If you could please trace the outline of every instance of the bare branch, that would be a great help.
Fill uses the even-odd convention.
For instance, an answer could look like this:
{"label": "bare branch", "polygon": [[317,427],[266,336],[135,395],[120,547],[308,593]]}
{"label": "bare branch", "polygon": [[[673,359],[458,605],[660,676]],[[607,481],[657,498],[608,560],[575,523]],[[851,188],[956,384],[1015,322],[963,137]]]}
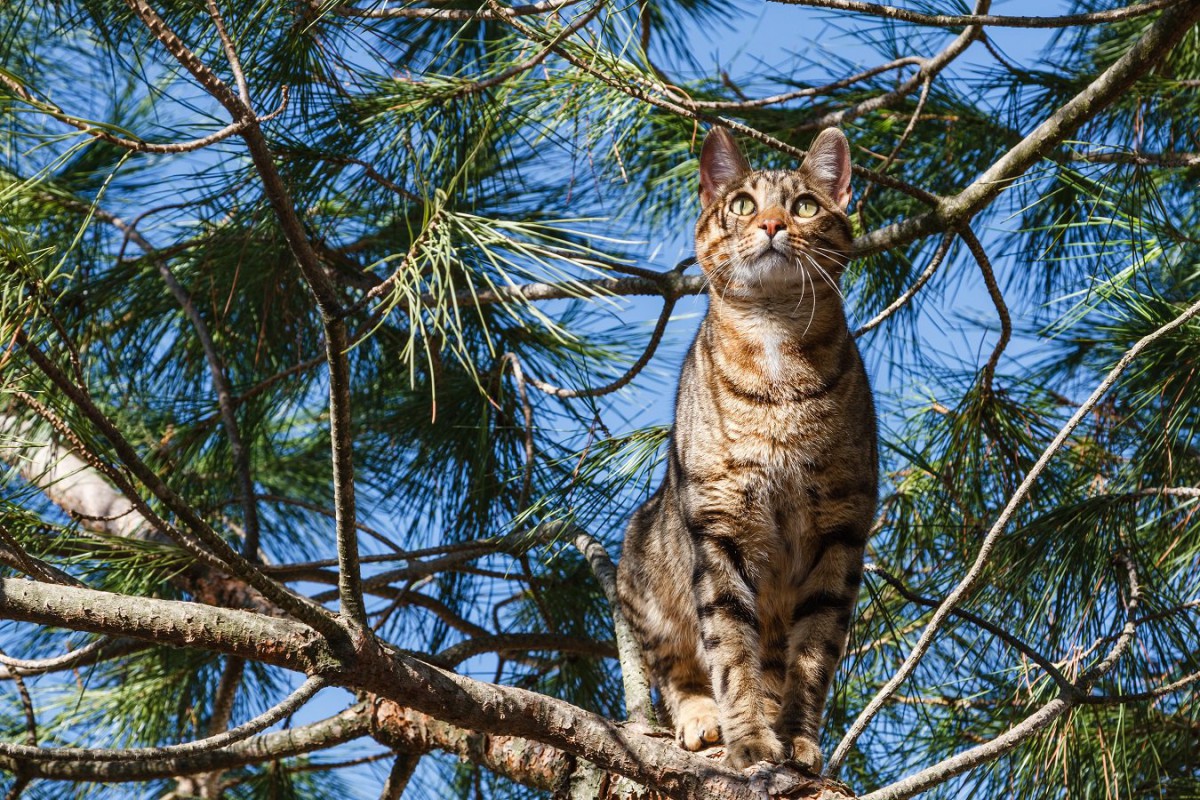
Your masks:
{"label": "bare branch", "polygon": [[575,526],[571,526],[570,534],[577,549],[584,555],[604,592],[612,615],[625,695],[625,707],[630,719],[635,723],[654,724],[655,717],[648,679],[642,657],[642,649],[623,613],[618,594],[616,568],[602,544],[587,532]]}
{"label": "bare branch", "polygon": [[1137,574],[1131,561],[1123,555],[1118,555],[1117,560],[1126,570],[1130,587],[1130,596],[1126,608],[1124,629],[1120,639],[1105,656],[1074,684],[1024,720],[990,741],[964,751],[892,784],[862,796],[861,800],[904,800],[965,772],[982,763],[993,760],[1010,751],[1042,731],[1073,707],[1085,701],[1086,695],[1092,684],[1111,669],[1130,644],[1136,628],[1136,612],[1141,594]]}
{"label": "bare branch", "polygon": [[974,234],[969,225],[964,225],[957,231],[974,257],[979,267],[990,298],[996,310],[1001,326],[1001,333],[992,353],[981,372],[981,382],[984,391],[989,397],[993,391],[993,379],[1000,358],[1011,340],[1012,334],[1012,323],[1011,316],[997,282],[993,268],[984,248]]}
{"label": "bare branch", "polygon": [[1200,19],[1200,1],[1182,0],[1166,10],[1126,52],[1085,88],[1053,113],[967,187],[954,196],[940,199],[933,210],[875,230],[855,240],[855,250],[860,254],[872,253],[898,246],[936,231],[955,228],[989,203],[1040,158],[1066,139],[1081,126],[1099,114],[1163,59]]}
{"label": "bare branch", "polygon": [[724,111],[740,111],[788,102],[797,99],[825,95],[871,78],[888,71],[906,66],[924,66],[929,59],[917,56],[906,56],[885,63],[840,80],[816,87],[806,88],[757,99],[736,101],[702,101],[694,100],[691,104],[694,108]]}
{"label": "bare branch", "polygon": [[0,755],[0,768],[16,771],[24,771],[32,777],[55,780],[119,782],[143,781],[204,773],[275,761],[311,752],[321,751],[371,734],[371,719],[367,704],[360,703],[337,715],[314,723],[256,737],[220,749],[166,759],[139,759],[124,761],[54,761],[19,759]]}
{"label": "bare branch", "polygon": [[1160,338],[1183,325],[1200,313],[1200,302],[1196,302],[1170,322],[1138,340],[1124,355],[1060,430],[1027,474],[981,542],[976,558],[967,573],[941,603],[906,659],[858,716],[837,747],[830,759],[827,768],[828,774],[835,775],[857,739],[885,702],[911,674],[931,644],[939,629],[951,612],[974,588],[997,540],[1006,529],[1017,509],[1024,501],[1033,485],[1082,420],[1109,390],[1140,353]]}
{"label": "bare branch", "polygon": [[855,0],[770,0],[779,3],[806,6],[871,15],[926,26],[945,27],[982,26],[1028,28],[1054,28],[1115,22],[1147,15],[1176,4],[1182,0],[1151,0],[1147,2],[1104,11],[1058,16],[1002,16],[982,14],[960,15],[926,14],[902,8]]}
{"label": "bare branch", "polygon": [[178,758],[216,750],[248,738],[295,712],[328,683],[323,677],[316,676],[310,678],[292,694],[259,716],[235,728],[207,738],[182,744],[159,747],[120,749],[50,748],[31,747],[0,742],[0,756],[33,761],[112,761],[149,760]]}
{"label": "bare branch", "polygon": [[0,73],[0,82],[28,105],[97,139],[134,152],[158,154],[177,154],[197,151],[239,134],[250,125],[268,122],[282,114],[288,104],[288,90],[286,86],[282,88],[280,105],[271,113],[253,120],[238,120],[211,134],[188,142],[158,143],[122,137],[92,123],[68,114],[52,104],[39,100],[21,84],[4,73]]}
{"label": "bare branch", "polygon": [[[335,15],[351,17],[375,19],[394,19],[399,18],[462,22],[500,19],[517,16],[527,16],[553,13],[581,2],[581,0],[548,0],[544,2],[522,5],[486,9],[482,7],[473,10],[448,8],[444,9],[414,7],[408,6],[367,9],[339,6],[330,9]],[[313,6],[324,10],[319,2],[312,2]]]}
{"label": "bare branch", "polygon": [[[971,612],[956,607],[952,614],[987,631],[1020,652],[1044,671],[1060,689],[1074,689],[1073,684],[1052,662],[1018,637],[999,626]],[[935,608],[940,605],[940,601],[918,595],[907,588],[901,580],[876,564],[867,564],[864,568],[865,572],[877,575],[896,590],[905,599],[926,607]]]}
{"label": "bare branch", "polygon": [[551,651],[600,658],[616,658],[617,650],[612,643],[566,636],[554,633],[503,633],[464,640],[443,650],[428,660],[447,669],[454,668],[469,658],[485,653],[523,653],[539,651]]}
{"label": "bare branch", "polygon": [[908,303],[915,295],[928,281],[938,269],[948,253],[955,237],[955,233],[948,233],[943,236],[942,240],[926,268],[918,277],[911,287],[873,318],[854,331],[853,336],[857,338],[876,327],[893,314]]}
{"label": "bare branch", "polygon": [[667,294],[664,298],[663,306],[654,329],[643,353],[623,374],[613,381],[602,386],[584,389],[565,389],[544,382],[532,377],[528,378],[529,382],[542,392],[564,399],[573,398],[602,396],[617,391],[632,381],[651,360],[665,332],[677,299]]}

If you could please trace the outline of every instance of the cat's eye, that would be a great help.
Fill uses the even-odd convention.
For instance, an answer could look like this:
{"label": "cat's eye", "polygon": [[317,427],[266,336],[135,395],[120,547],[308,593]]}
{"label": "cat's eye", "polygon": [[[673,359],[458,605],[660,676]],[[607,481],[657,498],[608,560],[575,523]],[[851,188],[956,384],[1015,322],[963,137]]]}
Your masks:
{"label": "cat's eye", "polygon": [[809,218],[813,217],[818,213],[819,207],[811,198],[801,198],[795,203],[793,212],[795,216],[802,218]]}
{"label": "cat's eye", "polygon": [[730,210],[734,213],[740,216],[747,216],[752,214],[756,211],[756,206],[753,200],[749,197],[745,195],[739,195],[733,199],[730,205]]}

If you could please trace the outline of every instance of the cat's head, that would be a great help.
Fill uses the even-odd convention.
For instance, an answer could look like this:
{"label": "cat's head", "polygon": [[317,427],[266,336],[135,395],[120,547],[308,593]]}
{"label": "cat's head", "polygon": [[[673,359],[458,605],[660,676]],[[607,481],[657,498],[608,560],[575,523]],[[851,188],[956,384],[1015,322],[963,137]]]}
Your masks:
{"label": "cat's head", "polygon": [[846,211],[850,198],[849,178],[851,172],[847,139],[838,129],[826,129],[817,136],[801,166],[791,171],[753,171],[728,130],[715,127],[705,139],[700,160],[700,195],[703,208],[697,227],[696,252],[700,265],[709,278],[714,292],[723,296],[778,297],[833,291],[852,249],[853,234]]}

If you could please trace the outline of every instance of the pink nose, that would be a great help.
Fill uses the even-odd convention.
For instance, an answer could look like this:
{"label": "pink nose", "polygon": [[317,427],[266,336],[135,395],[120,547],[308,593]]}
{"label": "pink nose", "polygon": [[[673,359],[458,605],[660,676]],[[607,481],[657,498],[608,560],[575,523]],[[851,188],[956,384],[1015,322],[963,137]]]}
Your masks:
{"label": "pink nose", "polygon": [[772,217],[768,217],[760,221],[759,227],[767,232],[769,238],[773,238],[776,233],[785,227],[784,221],[778,218]]}

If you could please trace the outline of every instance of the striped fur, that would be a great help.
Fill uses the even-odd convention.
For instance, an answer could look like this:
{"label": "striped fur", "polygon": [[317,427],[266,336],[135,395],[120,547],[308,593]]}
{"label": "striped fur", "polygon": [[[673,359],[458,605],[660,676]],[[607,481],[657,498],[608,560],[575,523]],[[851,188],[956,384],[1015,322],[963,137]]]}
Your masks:
{"label": "striped fur", "polygon": [[[876,423],[869,384],[858,350],[847,328],[837,284],[851,247],[851,228],[844,210],[849,198],[849,152],[844,136],[834,129],[821,133],[799,170],[752,172],[725,130],[710,132],[701,157],[702,212],[695,235],[698,260],[710,282],[710,308],[682,368],[665,480],[629,522],[619,574],[621,604],[640,639],[650,671],[682,746],[692,751],[724,739],[728,761],[736,767],[791,757],[819,771],[818,732],[831,678],[842,655],[862,575],[863,553],[877,501]],[[797,201],[816,203],[816,213],[808,218],[796,215]]]}

